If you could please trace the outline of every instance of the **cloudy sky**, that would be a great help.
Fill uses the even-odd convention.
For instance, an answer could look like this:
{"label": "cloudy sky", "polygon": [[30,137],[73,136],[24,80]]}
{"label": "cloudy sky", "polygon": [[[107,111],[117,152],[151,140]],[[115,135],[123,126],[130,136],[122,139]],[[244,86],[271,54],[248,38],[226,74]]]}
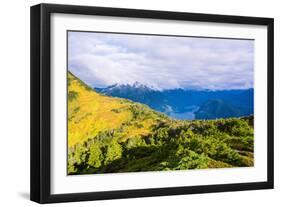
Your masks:
{"label": "cloudy sky", "polygon": [[94,87],[105,87],[116,83],[121,84],[132,84],[136,82],[159,89],[185,88],[188,89],[208,89],[212,90],[235,89],[243,89],[253,87],[254,49],[254,40],[248,40],[182,37],[164,36],[136,35],[104,33],[84,32],[68,32],[68,69],[88,84]]}

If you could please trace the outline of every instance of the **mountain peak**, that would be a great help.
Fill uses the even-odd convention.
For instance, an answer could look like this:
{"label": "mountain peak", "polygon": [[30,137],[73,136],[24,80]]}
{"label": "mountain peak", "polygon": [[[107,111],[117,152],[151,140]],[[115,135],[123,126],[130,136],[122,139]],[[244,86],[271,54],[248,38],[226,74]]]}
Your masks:
{"label": "mountain peak", "polygon": [[161,90],[153,86],[149,86],[140,82],[137,81],[135,82],[134,83],[130,85],[129,83],[129,85],[134,88],[146,89],[151,90]]}
{"label": "mountain peak", "polygon": [[136,81],[136,82],[124,84],[116,83],[106,87],[102,88],[95,88],[101,91],[109,91],[113,90],[128,89],[132,89],[139,90],[137,89],[143,90],[156,91],[160,91],[162,90],[154,86],[149,86],[140,82]]}
{"label": "mountain peak", "polygon": [[142,87],[147,87],[145,85],[137,81],[133,83],[132,86],[137,88]]}

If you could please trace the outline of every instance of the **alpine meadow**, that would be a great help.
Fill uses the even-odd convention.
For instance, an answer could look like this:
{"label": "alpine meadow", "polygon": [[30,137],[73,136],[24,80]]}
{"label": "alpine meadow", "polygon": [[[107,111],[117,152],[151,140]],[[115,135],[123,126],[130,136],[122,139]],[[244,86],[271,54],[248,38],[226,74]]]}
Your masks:
{"label": "alpine meadow", "polygon": [[68,107],[67,128],[68,158],[67,163],[68,175],[137,172],[244,167],[254,167],[254,100],[253,77],[253,40],[247,40],[162,36],[85,32],[70,31],[68,35],[68,42],[67,101]]}

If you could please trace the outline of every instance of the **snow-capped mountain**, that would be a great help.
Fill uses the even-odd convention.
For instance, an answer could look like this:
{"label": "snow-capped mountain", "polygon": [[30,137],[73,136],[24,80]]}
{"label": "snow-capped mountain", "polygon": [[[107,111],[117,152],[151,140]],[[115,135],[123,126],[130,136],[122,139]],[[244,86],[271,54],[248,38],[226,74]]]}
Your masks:
{"label": "snow-capped mountain", "polygon": [[154,109],[158,110],[159,111],[163,111],[162,107],[165,103],[165,98],[160,90],[158,90],[152,87],[147,86],[138,82],[133,83],[135,84],[115,84],[105,88],[95,88],[95,90],[106,95],[123,98],[129,99],[133,101],[139,102],[147,105]]}

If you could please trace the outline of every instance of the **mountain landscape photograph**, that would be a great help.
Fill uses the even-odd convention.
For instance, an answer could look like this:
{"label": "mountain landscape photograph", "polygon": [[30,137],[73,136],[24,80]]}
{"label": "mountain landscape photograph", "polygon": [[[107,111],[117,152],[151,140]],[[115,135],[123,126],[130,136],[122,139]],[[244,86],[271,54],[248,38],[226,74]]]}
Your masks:
{"label": "mountain landscape photograph", "polygon": [[140,172],[245,167],[254,167],[254,40],[179,36],[127,34],[115,33],[68,31],[67,92],[67,136],[68,150],[67,171],[69,175]]}

